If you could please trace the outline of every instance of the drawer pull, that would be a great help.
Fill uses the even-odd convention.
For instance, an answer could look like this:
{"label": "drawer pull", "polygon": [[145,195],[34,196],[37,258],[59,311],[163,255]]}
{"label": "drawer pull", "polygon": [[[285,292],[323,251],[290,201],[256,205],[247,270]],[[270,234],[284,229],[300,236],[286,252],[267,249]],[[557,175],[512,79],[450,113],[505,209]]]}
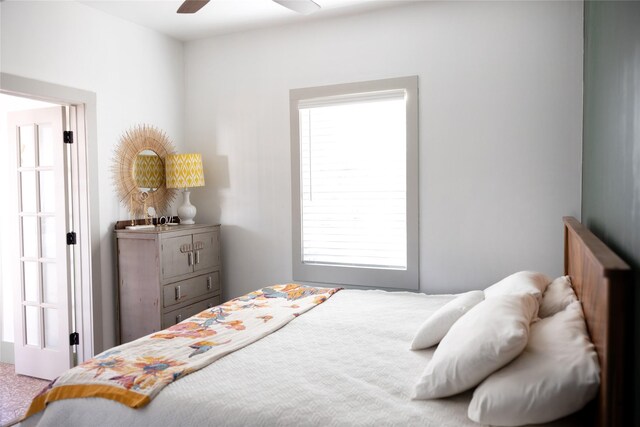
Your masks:
{"label": "drawer pull", "polygon": [[207,290],[211,290],[212,288],[212,278],[213,277],[209,276],[207,278]]}
{"label": "drawer pull", "polygon": [[180,323],[182,320],[182,314],[178,314],[176,317],[176,323]]}
{"label": "drawer pull", "polygon": [[207,308],[209,308],[213,307],[213,304],[212,303],[208,303],[207,306]]}
{"label": "drawer pull", "polygon": [[195,253],[195,263],[196,265],[200,263],[200,253],[201,252],[197,251]]}
{"label": "drawer pull", "polygon": [[191,266],[193,265],[193,254],[194,253],[190,252],[186,255],[188,255],[188,265]]}
{"label": "drawer pull", "polygon": [[175,287],[175,300],[177,301],[181,299],[181,286],[179,285]]}

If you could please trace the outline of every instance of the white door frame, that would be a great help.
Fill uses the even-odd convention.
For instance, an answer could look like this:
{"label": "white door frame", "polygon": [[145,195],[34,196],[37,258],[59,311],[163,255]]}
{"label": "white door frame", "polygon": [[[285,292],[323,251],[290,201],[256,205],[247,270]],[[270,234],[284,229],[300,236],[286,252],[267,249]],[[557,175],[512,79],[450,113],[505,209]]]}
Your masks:
{"label": "white door frame", "polygon": [[103,350],[103,340],[102,311],[100,297],[102,291],[101,282],[100,234],[98,171],[96,97],[95,93],[73,88],[26,78],[6,73],[0,73],[0,92],[8,94],[46,101],[75,107],[76,113],[70,120],[75,122],[78,131],[74,138],[77,149],[73,162],[77,172],[77,187],[73,187],[78,197],[74,207],[78,208],[77,215],[74,214],[74,227],[80,242],[80,254],[76,269],[75,305],[76,309],[76,330],[80,336],[80,344],[77,349],[78,362],[84,361]]}

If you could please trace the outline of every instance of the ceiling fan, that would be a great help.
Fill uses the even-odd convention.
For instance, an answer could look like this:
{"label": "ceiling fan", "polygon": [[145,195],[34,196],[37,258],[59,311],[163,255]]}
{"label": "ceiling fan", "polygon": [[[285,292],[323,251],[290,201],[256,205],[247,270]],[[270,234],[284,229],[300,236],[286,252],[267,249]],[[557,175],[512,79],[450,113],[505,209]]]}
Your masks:
{"label": "ceiling fan", "polygon": [[[309,14],[320,9],[320,6],[312,0],[272,0],[275,2],[289,9],[302,14]],[[177,13],[184,14],[191,14],[197,12],[211,0],[185,0],[177,11]]]}

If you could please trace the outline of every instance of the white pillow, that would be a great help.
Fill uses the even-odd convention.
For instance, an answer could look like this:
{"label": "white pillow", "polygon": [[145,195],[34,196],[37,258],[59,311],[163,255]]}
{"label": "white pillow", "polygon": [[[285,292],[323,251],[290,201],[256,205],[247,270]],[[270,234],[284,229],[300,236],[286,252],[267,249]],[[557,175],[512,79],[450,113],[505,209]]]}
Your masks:
{"label": "white pillow", "polygon": [[440,343],[426,367],[415,388],[414,399],[434,399],[453,395],[473,387],[478,384],[490,374],[505,365],[519,355],[526,345],[531,321],[537,314],[538,304],[534,296],[525,293],[520,295],[504,295],[486,299],[471,309],[454,324]]}
{"label": "white pillow", "polygon": [[476,388],[469,406],[468,415],[470,419],[479,423],[503,426],[545,423],[566,416],[583,408],[597,393],[599,386],[599,364],[593,344],[589,340],[580,303],[574,301],[564,310],[551,317],[540,320],[532,325],[529,342],[521,356],[499,371],[490,376]]}
{"label": "white pillow", "polygon": [[469,310],[484,299],[484,291],[475,290],[462,294],[445,304],[432,314],[420,327],[417,331],[410,348],[416,350],[428,348],[438,344],[447,333],[453,324]]}
{"label": "white pillow", "polygon": [[570,304],[578,300],[576,295],[572,287],[569,276],[562,276],[557,278],[548,286],[543,295],[539,312],[539,316],[543,318],[551,316],[565,309]]}
{"label": "white pillow", "polygon": [[488,298],[500,295],[506,295],[528,293],[534,295],[539,303],[546,288],[551,281],[548,276],[541,273],[529,271],[520,271],[505,278],[484,290],[485,294],[485,298]]}

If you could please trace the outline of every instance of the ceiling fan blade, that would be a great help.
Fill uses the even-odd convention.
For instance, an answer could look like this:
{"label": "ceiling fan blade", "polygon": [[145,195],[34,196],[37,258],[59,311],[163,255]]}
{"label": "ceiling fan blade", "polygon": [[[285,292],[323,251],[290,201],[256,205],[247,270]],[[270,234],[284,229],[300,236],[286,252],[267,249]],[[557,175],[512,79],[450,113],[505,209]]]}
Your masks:
{"label": "ceiling fan blade", "polygon": [[206,5],[210,0],[185,0],[182,4],[177,11],[177,13],[186,14],[191,14],[196,12]]}
{"label": "ceiling fan blade", "polygon": [[312,0],[272,0],[275,2],[289,9],[302,14],[309,14],[316,11],[320,9],[320,5],[319,5]]}

